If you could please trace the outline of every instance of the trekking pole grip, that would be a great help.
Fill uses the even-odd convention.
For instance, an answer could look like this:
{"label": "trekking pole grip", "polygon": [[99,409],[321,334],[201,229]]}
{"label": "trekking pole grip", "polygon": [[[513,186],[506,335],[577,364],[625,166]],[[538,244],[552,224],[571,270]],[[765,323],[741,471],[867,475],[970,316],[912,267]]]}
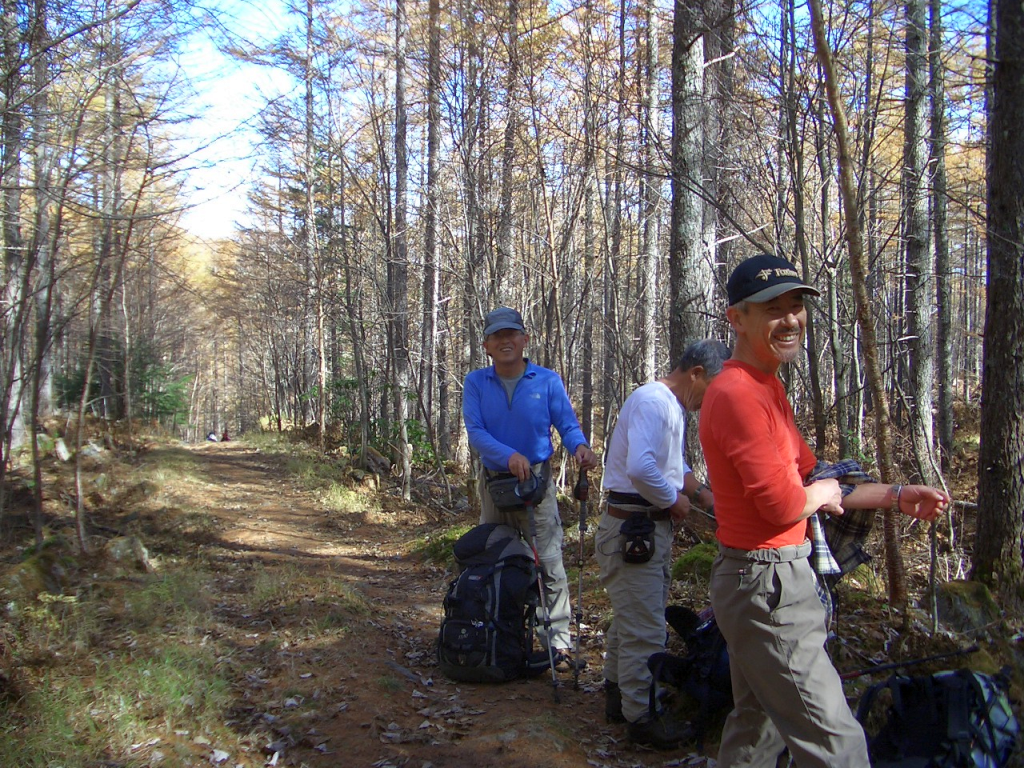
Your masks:
{"label": "trekking pole grip", "polygon": [[589,484],[586,471],[581,471],[573,491],[574,498],[582,502],[586,502],[588,500],[589,492]]}

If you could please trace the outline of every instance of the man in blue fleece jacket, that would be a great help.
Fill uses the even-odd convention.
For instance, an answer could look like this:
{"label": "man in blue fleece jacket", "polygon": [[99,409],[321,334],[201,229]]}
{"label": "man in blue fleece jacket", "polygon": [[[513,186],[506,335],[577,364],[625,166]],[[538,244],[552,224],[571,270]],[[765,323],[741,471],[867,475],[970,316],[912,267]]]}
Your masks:
{"label": "man in blue fleece jacket", "polygon": [[463,416],[470,443],[480,456],[483,472],[480,485],[481,523],[504,523],[513,525],[529,537],[529,520],[525,509],[503,511],[496,508],[487,489],[487,478],[507,473],[526,481],[532,471],[548,483],[543,499],[534,510],[537,551],[541,566],[551,626],[550,638],[538,631],[540,642],[554,651],[557,669],[562,672],[572,671],[569,626],[571,616],[568,583],[562,559],[563,532],[550,465],[554,449],[551,438],[551,426],[557,430],[566,449],[571,452],[582,470],[592,469],[600,463],[586,441],[561,379],[558,373],[532,363],[523,354],[529,339],[519,311],[501,306],[486,315],[483,346],[494,365],[468,373],[464,383]]}

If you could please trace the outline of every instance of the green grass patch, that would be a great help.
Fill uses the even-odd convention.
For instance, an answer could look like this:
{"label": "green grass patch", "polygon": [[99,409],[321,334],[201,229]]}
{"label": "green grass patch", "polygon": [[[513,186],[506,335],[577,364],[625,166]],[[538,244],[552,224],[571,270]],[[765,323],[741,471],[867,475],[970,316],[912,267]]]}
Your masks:
{"label": "green grass patch", "polygon": [[709,543],[702,543],[694,546],[672,563],[671,573],[673,580],[682,581],[694,581],[699,584],[709,584],[712,564],[718,553],[717,545]]}
{"label": "green grass patch", "polygon": [[381,675],[377,680],[377,686],[386,694],[395,693],[404,689],[405,685],[404,680],[389,674]]}
{"label": "green grass patch", "polygon": [[204,586],[210,575],[200,571],[189,570],[170,572],[151,577],[144,582],[142,587],[129,593],[125,599],[125,620],[136,629],[166,626],[172,626],[178,631],[193,632],[204,628],[210,623],[210,600]]}
{"label": "green grass patch", "polygon": [[345,468],[337,463],[312,452],[304,451],[294,451],[285,459],[285,471],[299,480],[310,488],[321,488],[327,485],[343,481],[345,477]]}
{"label": "green grass patch", "polygon": [[342,580],[328,575],[312,579],[293,564],[277,568],[260,570],[256,573],[248,593],[249,602],[253,611],[268,607],[287,612],[318,627],[335,629],[347,627],[353,616],[362,616],[370,613],[370,606],[365,596],[356,588]]}
{"label": "green grass patch", "polygon": [[88,606],[82,604],[76,596],[42,592],[11,614],[18,627],[18,647],[46,653],[71,654],[88,647],[90,640],[99,630],[100,622],[94,611]]}
{"label": "green grass patch", "polygon": [[283,432],[269,431],[250,432],[246,432],[242,438],[247,445],[266,453],[291,453],[294,449],[292,444]]}
{"label": "green grass patch", "polygon": [[294,565],[290,564],[270,569],[260,569],[256,573],[248,594],[250,605],[256,607],[278,603],[294,596],[300,576],[299,572]]}
{"label": "green grass patch", "polygon": [[83,768],[104,764],[115,764],[133,768],[151,765],[148,755],[133,755],[132,745],[162,741],[176,731],[207,734],[215,744],[237,745],[239,737],[223,724],[234,695],[229,682],[221,675],[213,647],[177,643],[148,655],[137,650],[94,657],[94,661],[57,669],[38,679],[15,705],[0,710],[0,766]]}
{"label": "green grass patch", "polygon": [[232,701],[231,685],[218,674],[215,656],[202,648],[179,644],[164,649],[152,658],[127,659],[105,664],[96,672],[96,696],[89,713],[112,718],[108,725],[121,734],[126,746],[143,740],[157,723],[165,730],[183,729],[194,730],[197,724],[206,731],[219,729],[224,712]]}
{"label": "green grass patch", "polygon": [[454,565],[454,557],[452,553],[452,547],[457,540],[477,524],[473,523],[456,525],[440,531],[436,531],[414,541],[410,548],[410,554],[417,555],[430,562],[448,566]]}
{"label": "green grass patch", "polygon": [[202,480],[199,470],[199,462],[191,452],[180,448],[168,447],[162,447],[149,452],[146,456],[146,464],[137,474],[158,484],[162,485],[175,478],[190,478],[198,480]]}
{"label": "green grass patch", "polygon": [[847,606],[857,604],[870,604],[885,594],[885,587],[884,580],[867,564],[861,564],[852,571],[844,576],[843,580],[837,585],[837,590],[841,595],[843,601]]}
{"label": "green grass patch", "polygon": [[327,510],[337,513],[350,514],[368,514],[380,511],[380,505],[377,495],[364,490],[354,489],[337,482],[332,482],[318,493],[319,501]]}

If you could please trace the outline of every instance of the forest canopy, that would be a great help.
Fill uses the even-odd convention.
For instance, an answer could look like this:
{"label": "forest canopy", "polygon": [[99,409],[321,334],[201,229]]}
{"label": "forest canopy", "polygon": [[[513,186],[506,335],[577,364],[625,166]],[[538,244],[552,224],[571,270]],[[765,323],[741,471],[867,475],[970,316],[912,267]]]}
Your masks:
{"label": "forest canopy", "polygon": [[[805,357],[785,372],[786,386],[811,443],[823,457],[853,456],[877,465],[875,408],[883,401],[895,432],[901,473],[935,483],[958,450],[957,415],[982,401],[992,231],[989,169],[999,149],[1006,188],[1014,189],[1015,147],[991,142],[993,120],[1014,96],[1010,77],[999,101],[996,5],[913,1],[829,4],[815,31],[813,8],[793,2],[655,2],[651,0],[477,3],[308,1],[282,7],[282,27],[262,40],[241,35],[237,7],[157,0],[86,2],[3,0],[2,127],[3,350],[0,371],[5,468],[36,426],[59,411],[75,420],[146,421],[185,439],[258,430],[315,429],[319,448],[387,455],[407,495],[413,472],[435,466],[469,467],[471,458],[459,415],[463,376],[483,364],[482,316],[498,304],[521,309],[531,334],[528,355],[560,373],[598,450],[628,392],[670,367],[688,341],[710,335],[729,341],[724,318],[724,279],[736,261],[760,251],[784,255],[823,293],[812,309]],[[207,243],[183,228],[187,180],[197,158],[184,149],[197,87],[174,62],[200,39],[216,41],[222,56],[284,77],[292,86],[253,107],[259,182],[248,190],[247,209],[233,237]],[[1010,232],[1007,279],[1009,308],[1021,307],[1020,238]],[[987,403],[1020,402],[1020,359]],[[1000,339],[1020,343],[1020,325],[997,313]],[[1020,410],[993,423],[1020,439]],[[1020,466],[1007,482],[1021,495]]]}

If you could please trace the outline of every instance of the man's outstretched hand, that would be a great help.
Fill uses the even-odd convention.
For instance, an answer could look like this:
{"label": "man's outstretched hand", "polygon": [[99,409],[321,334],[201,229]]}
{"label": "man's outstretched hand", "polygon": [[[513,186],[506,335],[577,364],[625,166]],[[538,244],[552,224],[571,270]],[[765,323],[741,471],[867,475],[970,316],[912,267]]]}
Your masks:
{"label": "man's outstretched hand", "polygon": [[901,512],[909,516],[929,522],[934,521],[946,510],[950,501],[949,496],[941,490],[922,485],[904,485],[899,495],[899,508]]}

